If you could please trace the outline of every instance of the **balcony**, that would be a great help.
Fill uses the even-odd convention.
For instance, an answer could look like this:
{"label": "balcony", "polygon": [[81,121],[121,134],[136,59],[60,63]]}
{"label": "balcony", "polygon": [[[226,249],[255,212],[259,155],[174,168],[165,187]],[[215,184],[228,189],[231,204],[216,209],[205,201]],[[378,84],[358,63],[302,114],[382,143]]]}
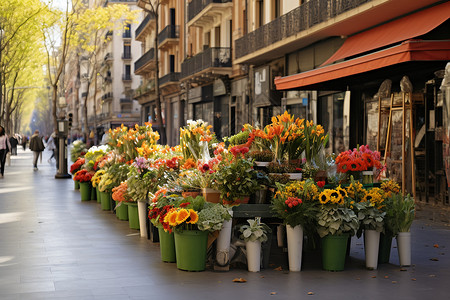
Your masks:
{"label": "balcony", "polygon": [[231,71],[232,62],[231,61],[231,48],[209,48],[205,50],[205,51],[185,60],[181,66],[181,77],[182,79],[196,75],[203,77],[207,79],[209,74],[211,80],[218,76],[225,75],[230,75]]}
{"label": "balcony", "polygon": [[134,90],[134,96],[133,98],[138,100],[140,104],[145,103],[148,99],[146,98],[152,98],[152,100],[155,96],[155,81],[156,80],[152,79],[146,83],[142,83],[138,88]]}
{"label": "balcony", "polygon": [[113,96],[113,93],[112,92],[108,92],[108,93],[103,94],[101,98],[102,102],[109,101],[107,100],[112,100]]}
{"label": "balcony", "polygon": [[179,82],[181,73],[177,72],[171,72],[159,78],[159,85],[163,93],[167,94],[176,92],[180,90],[180,84]]}
{"label": "balcony", "polygon": [[135,66],[134,70],[136,75],[141,75],[154,69],[155,65],[155,50],[156,49],[152,48],[148,51],[135,62]]}
{"label": "balcony", "polygon": [[129,82],[127,81],[132,81],[132,79],[131,74],[123,74],[122,79],[122,81]]}
{"label": "balcony", "polygon": [[202,24],[208,24],[216,20],[216,16],[222,16],[222,14],[231,15],[232,11],[232,0],[192,0],[188,6],[188,26],[202,26]]}
{"label": "balcony", "polygon": [[130,52],[126,52],[122,54],[122,59],[125,60],[131,60],[132,58],[131,54]]}
{"label": "balcony", "polygon": [[120,100],[120,104],[130,104],[132,103],[132,99],[125,98],[121,98]]}
{"label": "balcony", "polygon": [[179,41],[179,25],[168,25],[160,32],[158,36],[159,42],[159,48],[161,49],[165,49],[173,45],[176,45]]}
{"label": "balcony", "polygon": [[147,14],[147,15],[135,31],[135,39],[142,42],[144,39],[145,35],[149,34],[149,33],[156,23],[156,20],[154,14]]}
{"label": "balcony", "polygon": [[108,62],[113,60],[113,56],[111,52],[109,52],[105,55],[104,60],[106,62]]}

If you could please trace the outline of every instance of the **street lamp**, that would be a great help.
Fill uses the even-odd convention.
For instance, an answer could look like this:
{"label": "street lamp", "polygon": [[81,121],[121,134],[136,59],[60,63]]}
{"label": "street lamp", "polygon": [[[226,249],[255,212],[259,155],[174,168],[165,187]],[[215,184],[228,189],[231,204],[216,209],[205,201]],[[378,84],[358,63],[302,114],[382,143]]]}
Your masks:
{"label": "street lamp", "polygon": [[[57,121],[58,141],[58,166],[57,173],[55,176],[56,179],[64,179],[71,178],[71,175],[67,173],[68,168],[67,163],[67,148],[68,126],[68,122],[65,117],[65,113],[61,111],[61,112]],[[58,102],[60,109],[64,109],[67,105],[64,97],[60,97]]]}

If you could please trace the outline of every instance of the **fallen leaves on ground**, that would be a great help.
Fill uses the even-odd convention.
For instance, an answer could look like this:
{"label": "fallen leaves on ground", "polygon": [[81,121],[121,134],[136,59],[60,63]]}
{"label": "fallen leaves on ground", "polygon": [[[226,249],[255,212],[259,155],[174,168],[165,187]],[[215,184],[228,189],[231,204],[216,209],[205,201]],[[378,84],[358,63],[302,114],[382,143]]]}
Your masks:
{"label": "fallen leaves on ground", "polygon": [[432,258],[429,260],[434,261],[439,261],[439,259],[437,258]]}
{"label": "fallen leaves on ground", "polygon": [[314,292],[308,292],[307,295],[314,295]]}
{"label": "fallen leaves on ground", "polygon": [[237,278],[233,279],[233,282],[242,283],[248,282],[247,281],[247,280],[243,278]]}
{"label": "fallen leaves on ground", "polygon": [[438,244],[434,244],[433,247],[435,248],[439,248],[439,245]]}
{"label": "fallen leaves on ground", "polygon": [[278,267],[273,270],[279,271],[282,271],[283,270],[281,266]]}
{"label": "fallen leaves on ground", "polygon": [[276,295],[278,293],[276,292],[271,292],[270,295]]}

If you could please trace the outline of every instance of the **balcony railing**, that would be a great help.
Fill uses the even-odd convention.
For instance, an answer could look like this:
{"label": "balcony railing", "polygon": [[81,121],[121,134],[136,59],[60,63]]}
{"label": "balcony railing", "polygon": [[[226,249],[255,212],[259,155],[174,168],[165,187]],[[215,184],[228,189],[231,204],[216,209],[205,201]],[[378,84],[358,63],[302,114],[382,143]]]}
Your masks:
{"label": "balcony railing", "polygon": [[120,101],[121,105],[122,104],[132,103],[132,99],[125,98],[121,98]]}
{"label": "balcony railing", "polygon": [[154,14],[150,14],[152,13],[148,14],[147,15],[143,20],[136,30],[135,31],[135,37],[137,37],[143,30],[150,21],[150,20],[155,19],[155,18]]}
{"label": "balcony railing", "polygon": [[186,59],[182,64],[181,69],[181,79],[186,77],[197,73],[209,68],[216,67],[231,67],[231,48],[209,48],[202,52],[198,54],[191,58]]}
{"label": "balcony railing", "polygon": [[135,72],[137,71],[150,61],[153,60],[154,60],[155,57],[154,48],[152,48],[148,51],[135,62]]}
{"label": "balcony railing", "polygon": [[179,25],[168,25],[162,30],[158,36],[159,42],[161,44],[167,39],[174,39],[179,38]]}
{"label": "balcony railing", "polygon": [[210,4],[213,3],[225,3],[232,2],[232,0],[192,0],[188,6],[188,22],[190,21],[197,15],[206,7]]}
{"label": "balcony railing", "polygon": [[299,33],[310,28],[315,25],[325,22],[345,12],[358,7],[365,3],[373,1],[371,0],[310,0],[284,15],[236,40],[235,44],[236,58],[239,58],[269,46],[279,41]]}
{"label": "balcony railing", "polygon": [[132,80],[131,75],[132,74],[123,74],[122,79],[124,81],[131,81]]}
{"label": "balcony railing", "polygon": [[125,38],[131,38],[131,31],[129,30],[127,30],[123,32],[122,37]]}
{"label": "balcony railing", "polygon": [[113,95],[113,94],[112,92],[108,92],[108,93],[103,94],[101,98],[103,100],[105,100],[112,99]]}
{"label": "balcony railing", "polygon": [[159,79],[159,84],[162,85],[163,85],[170,82],[178,82],[180,79],[180,73],[178,72],[172,72],[164,76]]}
{"label": "balcony railing", "polygon": [[126,52],[122,54],[122,59],[131,59],[132,57],[131,58],[131,53],[127,52]]}

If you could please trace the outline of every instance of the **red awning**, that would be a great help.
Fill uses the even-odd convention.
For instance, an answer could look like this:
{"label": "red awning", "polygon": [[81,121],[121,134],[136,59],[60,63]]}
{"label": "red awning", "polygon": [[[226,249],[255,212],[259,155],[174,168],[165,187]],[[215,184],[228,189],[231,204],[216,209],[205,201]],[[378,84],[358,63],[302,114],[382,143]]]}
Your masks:
{"label": "red awning", "polygon": [[399,45],[350,60],[301,73],[284,77],[275,77],[276,90],[283,90],[294,89],[315,84],[362,73],[401,63],[413,61],[450,61],[450,40],[436,41],[408,40]]}
{"label": "red awning", "polygon": [[379,26],[348,38],[344,43],[327,61],[321,65],[324,66],[341,59],[347,58],[353,56],[410,39],[426,34],[446,21],[450,16],[450,1],[442,4],[435,6]]}

